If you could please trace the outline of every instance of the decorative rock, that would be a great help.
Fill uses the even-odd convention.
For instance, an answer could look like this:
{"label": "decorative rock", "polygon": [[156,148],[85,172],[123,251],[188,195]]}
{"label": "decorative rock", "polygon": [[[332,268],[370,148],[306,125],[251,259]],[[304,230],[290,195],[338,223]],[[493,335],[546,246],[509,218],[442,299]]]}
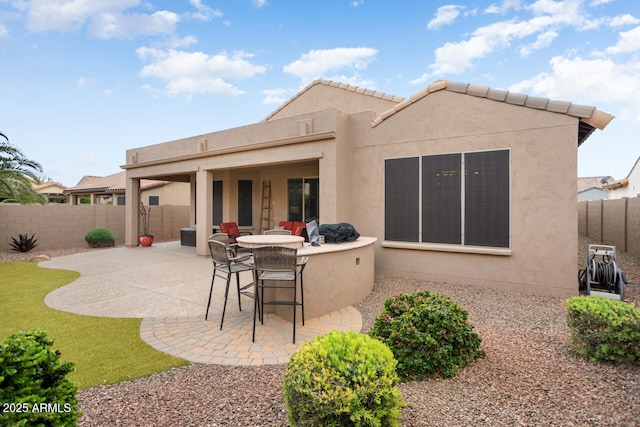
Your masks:
{"label": "decorative rock", "polygon": [[42,254],[29,259],[30,262],[37,262],[50,260],[50,257],[46,255]]}

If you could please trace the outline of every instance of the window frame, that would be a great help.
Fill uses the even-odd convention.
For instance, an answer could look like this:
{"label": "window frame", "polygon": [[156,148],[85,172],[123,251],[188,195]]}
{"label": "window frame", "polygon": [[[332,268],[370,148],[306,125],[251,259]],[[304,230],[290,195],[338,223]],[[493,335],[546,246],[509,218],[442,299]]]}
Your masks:
{"label": "window frame", "polygon": [[[384,158],[385,166],[383,175],[384,181],[383,187],[384,201],[383,221],[385,233],[382,247],[454,252],[479,253],[498,255],[511,255],[512,238],[511,234],[512,224],[512,157],[510,148],[496,148],[481,150],[470,150],[455,152],[421,154],[412,156],[392,157]],[[461,243],[444,243],[422,242],[424,222],[423,203],[424,192],[423,185],[424,180],[423,157],[446,155],[460,155],[460,171],[464,171],[466,167],[465,154],[478,153],[498,152],[503,151],[507,152],[508,181],[507,212],[508,223],[506,231],[508,235],[508,246],[482,246],[465,244],[465,228],[466,224],[465,211],[465,183],[464,174],[461,174],[460,191],[460,208],[461,222],[460,227]],[[389,160],[412,159],[418,158],[418,176],[419,186],[418,193],[419,199],[417,240],[387,240],[387,190],[388,180],[386,162]]]}

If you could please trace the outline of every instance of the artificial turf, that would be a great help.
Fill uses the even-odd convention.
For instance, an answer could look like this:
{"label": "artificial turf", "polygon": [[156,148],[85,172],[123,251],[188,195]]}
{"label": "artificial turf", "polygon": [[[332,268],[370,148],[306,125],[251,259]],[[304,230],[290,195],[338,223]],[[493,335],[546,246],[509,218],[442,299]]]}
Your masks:
{"label": "artificial turf", "polygon": [[19,330],[42,329],[54,343],[53,347],[61,352],[61,362],[72,361],[75,365],[75,371],[69,375],[69,379],[81,389],[135,379],[180,366],[187,365],[188,361],[159,352],[140,339],[139,333],[140,319],[107,318],[79,315],[60,311],[49,308],[44,304],[44,298],[50,292],[79,278],[79,273],[67,270],[58,270],[38,267],[34,262],[5,262],[0,264],[0,341]]}

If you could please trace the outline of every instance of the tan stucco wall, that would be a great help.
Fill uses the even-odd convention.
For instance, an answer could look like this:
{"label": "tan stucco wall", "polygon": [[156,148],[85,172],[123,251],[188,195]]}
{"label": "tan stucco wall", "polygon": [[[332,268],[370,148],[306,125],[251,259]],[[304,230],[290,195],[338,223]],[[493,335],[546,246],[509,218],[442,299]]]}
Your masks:
{"label": "tan stucco wall", "polygon": [[[577,294],[575,275],[577,260],[577,207],[575,198],[577,153],[577,120],[564,116],[475,98],[444,91],[432,94],[386,120],[374,128],[358,127],[362,131],[353,134],[351,159],[354,166],[342,181],[351,183],[351,214],[349,219],[363,235],[378,237],[376,253],[376,271],[393,274],[492,286],[528,292],[564,295]],[[511,150],[511,255],[505,256],[384,248],[384,159],[388,158],[506,148]],[[360,118],[366,123],[367,117],[363,114]]]}
{"label": "tan stucco wall", "polygon": [[172,182],[168,184],[142,191],[142,200],[146,205],[149,201],[149,196],[158,196],[159,198],[160,205],[189,206],[190,202],[190,184],[181,182]]}
{"label": "tan stucco wall", "polygon": [[[320,214],[322,223],[351,222],[363,236],[376,237],[376,270],[381,272],[504,288],[539,294],[576,295],[577,237],[578,215],[575,189],[577,185],[577,118],[440,90],[420,99],[372,128],[376,112],[369,111],[348,115],[334,108],[295,116],[274,116],[267,122],[127,151],[127,176],[129,180],[141,178],[167,178],[170,174],[191,177],[198,189],[198,232],[197,253],[207,255],[206,238],[211,220],[210,181],[221,175],[225,181],[225,218],[234,219],[237,179],[254,179],[254,228],[259,227],[261,181],[272,178],[274,221],[284,214],[282,185],[287,176],[320,176]],[[392,248],[384,247],[384,159],[388,158],[509,148],[511,160],[511,248],[500,255]],[[282,111],[291,114],[326,103],[337,89],[319,84],[304,95],[315,99],[299,98]],[[126,244],[136,244],[133,238]]]}

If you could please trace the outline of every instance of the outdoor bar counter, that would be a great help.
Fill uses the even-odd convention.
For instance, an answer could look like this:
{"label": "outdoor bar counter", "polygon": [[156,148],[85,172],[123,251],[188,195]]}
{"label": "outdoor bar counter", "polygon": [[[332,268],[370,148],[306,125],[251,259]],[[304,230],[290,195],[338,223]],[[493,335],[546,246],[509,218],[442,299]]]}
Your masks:
{"label": "outdoor bar counter", "polygon": [[[333,312],[354,304],[358,302],[371,292],[374,282],[374,244],[377,238],[360,236],[356,241],[339,243],[325,243],[318,246],[312,246],[306,242],[297,252],[299,257],[308,256],[308,261],[303,273],[304,285],[305,320]],[[280,317],[292,321],[292,311],[290,307],[284,306],[274,306],[275,311]],[[240,237],[238,244],[242,245]],[[300,311],[297,318],[300,319]]]}

